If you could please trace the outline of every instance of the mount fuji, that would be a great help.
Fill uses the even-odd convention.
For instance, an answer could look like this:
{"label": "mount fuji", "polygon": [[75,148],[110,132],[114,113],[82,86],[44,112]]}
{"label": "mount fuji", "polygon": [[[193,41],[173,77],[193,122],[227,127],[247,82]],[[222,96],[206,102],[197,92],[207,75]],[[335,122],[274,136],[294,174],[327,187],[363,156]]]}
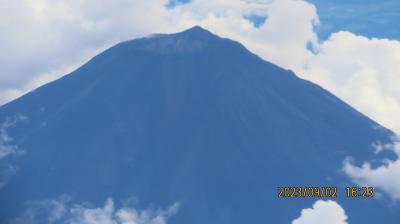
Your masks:
{"label": "mount fuji", "polygon": [[[166,222],[174,224],[202,224],[289,223],[300,215],[301,210],[311,206],[318,199],[278,199],[277,186],[337,186],[339,196],[336,201],[343,207],[351,223],[398,223],[400,213],[381,199],[352,199],[345,196],[344,187],[354,185],[342,170],[344,160],[350,156],[361,162],[374,156],[372,144],[376,142],[389,143],[393,133],[367,117],[319,86],[296,76],[292,71],[281,68],[260,58],[235,41],[219,37],[200,27],[193,28],[176,34],[160,34],[120,43],[101,53],[76,70],[13,101],[0,107],[0,120],[2,124],[3,146],[14,151],[0,160],[1,177],[4,184],[0,190],[0,223],[17,223],[18,217],[28,204],[36,201],[51,200],[66,195],[72,200],[89,202],[100,207],[109,196],[118,201],[134,197],[139,208],[151,206],[164,208],[179,202],[179,209]],[[37,223],[49,223],[48,215],[43,215]],[[64,223],[54,218],[53,223]]]}

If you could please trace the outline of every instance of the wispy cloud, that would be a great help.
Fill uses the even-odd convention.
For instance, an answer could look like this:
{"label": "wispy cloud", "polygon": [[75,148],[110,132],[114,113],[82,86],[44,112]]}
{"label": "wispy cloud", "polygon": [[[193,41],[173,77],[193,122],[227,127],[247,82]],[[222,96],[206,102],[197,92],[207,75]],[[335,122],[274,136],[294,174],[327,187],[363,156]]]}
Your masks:
{"label": "wispy cloud", "polygon": [[16,166],[9,164],[1,164],[0,162],[0,190],[6,185],[10,177],[11,177],[17,173],[18,169]]}
{"label": "wispy cloud", "polygon": [[370,163],[366,162],[361,166],[357,166],[353,164],[351,159],[345,160],[343,169],[346,174],[356,183],[360,185],[367,186],[372,186],[377,188],[383,191],[387,195],[391,198],[395,200],[400,200],[400,138],[395,136],[393,144],[387,144],[383,145],[379,144],[375,144],[376,153],[380,153],[386,150],[391,150],[396,153],[398,159],[392,160],[387,159],[383,161],[381,165],[373,167]]}
{"label": "wispy cloud", "polygon": [[14,175],[17,172],[18,168],[7,160],[12,157],[20,156],[24,154],[23,150],[19,149],[17,145],[13,144],[13,138],[8,134],[9,129],[15,126],[18,122],[23,121],[27,119],[25,116],[19,115],[12,118],[8,118],[0,124],[0,189],[4,187],[10,177]]}
{"label": "wispy cloud", "polygon": [[74,203],[72,202],[72,198],[67,196],[63,196],[57,199],[31,202],[28,205],[27,209],[17,218],[12,220],[11,222],[17,224],[28,223],[33,224],[46,223],[50,224],[54,223],[73,224],[166,224],[168,219],[169,218],[177,213],[179,208],[179,203],[175,203],[167,208],[165,209],[144,209],[142,210],[136,209],[132,206],[122,204],[121,206],[117,206],[112,198],[108,198],[102,207],[92,206],[88,202]]}
{"label": "wispy cloud", "polygon": [[27,118],[21,115],[11,118],[7,118],[4,122],[0,124],[0,159],[3,159],[9,156],[14,155],[22,154],[23,152],[19,150],[17,146],[12,144],[13,139],[8,133],[8,129],[16,125],[17,122],[22,121],[27,119]]}

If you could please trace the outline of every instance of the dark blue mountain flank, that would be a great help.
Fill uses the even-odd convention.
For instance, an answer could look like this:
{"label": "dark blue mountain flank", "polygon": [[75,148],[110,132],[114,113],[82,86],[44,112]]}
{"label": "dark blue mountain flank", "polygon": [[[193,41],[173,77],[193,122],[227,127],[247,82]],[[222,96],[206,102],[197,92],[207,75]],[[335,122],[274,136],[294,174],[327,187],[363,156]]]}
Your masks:
{"label": "dark blue mountain flank", "polygon": [[26,202],[56,198],[63,195],[101,205],[108,196],[117,200],[133,196],[145,205],[153,204],[164,208],[176,202],[180,203],[179,211],[167,223],[186,224],[200,224],[289,223],[298,216],[303,208],[310,207],[316,199],[277,199],[277,186],[337,186],[343,196],[336,199],[345,209],[351,223],[378,223],[385,218],[385,223],[397,223],[400,214],[380,200],[348,199],[344,197],[344,186],[351,183],[341,171],[344,159],[349,156],[363,161],[373,156],[372,142],[389,142],[392,132],[380,126],[319,86],[299,78],[293,73],[263,60],[235,41],[218,37],[198,26],[177,34],[160,34],[121,43],[103,52],[72,73],[43,86],[0,108],[0,122],[23,115],[23,121],[10,125],[7,132],[12,139],[8,144],[12,144],[25,153],[0,160],[2,166],[11,166],[17,169],[0,191],[0,224],[21,213]]}

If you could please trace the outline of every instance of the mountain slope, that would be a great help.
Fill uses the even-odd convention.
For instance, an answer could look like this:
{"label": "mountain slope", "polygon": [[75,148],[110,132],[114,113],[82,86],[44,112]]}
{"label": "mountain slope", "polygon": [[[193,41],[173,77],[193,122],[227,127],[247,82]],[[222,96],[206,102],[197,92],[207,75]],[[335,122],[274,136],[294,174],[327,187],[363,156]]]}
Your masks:
{"label": "mountain slope", "polygon": [[[14,143],[26,153],[7,162],[16,165],[19,170],[0,191],[0,204],[0,220],[6,220],[18,214],[26,201],[54,198],[66,194],[78,199],[100,204],[109,196],[119,199],[134,196],[145,204],[153,203],[163,207],[177,201],[181,203],[181,208],[172,223],[288,223],[299,215],[300,210],[312,204],[312,200],[277,200],[276,187],[289,185],[334,186],[342,187],[347,181],[340,171],[344,159],[349,156],[362,160],[372,156],[371,142],[389,142],[391,133],[315,84],[300,79],[291,72],[264,61],[236,42],[218,37],[198,26],[181,33],[155,36],[120,43],[97,56],[77,70],[22,97],[0,108],[0,122],[19,115],[28,118],[8,129]],[[339,199],[355,223],[367,220],[379,220],[384,216],[393,215],[390,210],[367,217],[365,211],[383,208],[379,201],[358,202]]]}

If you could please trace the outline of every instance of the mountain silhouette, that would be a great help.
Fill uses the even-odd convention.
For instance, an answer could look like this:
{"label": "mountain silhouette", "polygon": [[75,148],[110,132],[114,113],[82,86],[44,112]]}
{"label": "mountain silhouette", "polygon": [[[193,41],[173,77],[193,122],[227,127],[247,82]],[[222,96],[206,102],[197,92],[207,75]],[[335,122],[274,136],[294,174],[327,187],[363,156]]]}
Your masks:
{"label": "mountain silhouette", "polygon": [[[167,222],[180,224],[267,223],[289,223],[299,215],[301,210],[311,206],[316,199],[277,199],[277,186],[336,186],[344,196],[344,186],[352,184],[342,171],[343,162],[348,156],[363,161],[373,156],[372,142],[388,143],[393,133],[376,123],[316,84],[299,78],[292,72],[265,61],[237,42],[217,36],[197,26],[188,30],[174,34],[160,34],[120,43],[101,53],[73,72],[43,86],[0,108],[0,123],[20,115],[25,119],[8,128],[8,135],[23,154],[0,161],[18,168],[0,191],[0,222],[5,223],[20,213],[26,202],[54,198],[64,195],[101,205],[108,196],[118,200],[133,196],[145,205],[152,204],[165,207],[175,202],[180,202],[179,212]],[[400,215],[378,200],[348,199],[342,196],[336,199],[345,209],[351,223],[377,223],[385,219],[385,223],[396,223]]]}

